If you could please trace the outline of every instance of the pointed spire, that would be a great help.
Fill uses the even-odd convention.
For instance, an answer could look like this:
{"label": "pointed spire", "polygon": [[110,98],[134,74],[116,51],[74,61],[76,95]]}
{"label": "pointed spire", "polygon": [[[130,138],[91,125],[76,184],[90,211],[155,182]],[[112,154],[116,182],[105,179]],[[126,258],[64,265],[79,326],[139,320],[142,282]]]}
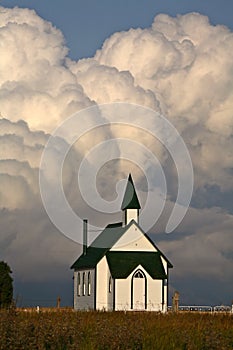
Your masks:
{"label": "pointed spire", "polygon": [[122,210],[129,209],[139,209],[141,208],[140,205],[136,192],[131,174],[129,174],[128,179],[128,180],[124,196],[121,208]]}

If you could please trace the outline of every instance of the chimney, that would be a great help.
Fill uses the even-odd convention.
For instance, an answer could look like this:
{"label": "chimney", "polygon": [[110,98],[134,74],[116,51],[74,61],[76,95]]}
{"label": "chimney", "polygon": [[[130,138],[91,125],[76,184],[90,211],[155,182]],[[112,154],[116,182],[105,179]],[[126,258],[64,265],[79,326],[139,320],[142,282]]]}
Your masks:
{"label": "chimney", "polygon": [[89,220],[85,219],[83,221],[83,255],[86,255],[87,249],[87,227],[88,221]]}

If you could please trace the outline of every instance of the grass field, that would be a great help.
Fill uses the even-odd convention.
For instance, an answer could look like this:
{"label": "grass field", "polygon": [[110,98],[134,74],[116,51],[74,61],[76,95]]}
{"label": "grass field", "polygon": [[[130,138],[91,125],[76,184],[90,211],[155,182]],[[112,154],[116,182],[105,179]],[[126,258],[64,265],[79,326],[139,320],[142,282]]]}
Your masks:
{"label": "grass field", "polygon": [[46,311],[38,313],[34,311],[30,312],[18,311],[14,310],[6,311],[1,310],[0,313],[0,349],[4,350],[17,349],[21,350],[26,349],[52,349],[56,350],[75,349],[82,349],[86,350],[99,349],[139,349],[168,350],[172,349],[187,350],[218,350],[233,349],[233,315],[229,314],[182,313],[175,314],[171,313],[165,314],[160,314],[149,312],[74,312],[70,310]]}

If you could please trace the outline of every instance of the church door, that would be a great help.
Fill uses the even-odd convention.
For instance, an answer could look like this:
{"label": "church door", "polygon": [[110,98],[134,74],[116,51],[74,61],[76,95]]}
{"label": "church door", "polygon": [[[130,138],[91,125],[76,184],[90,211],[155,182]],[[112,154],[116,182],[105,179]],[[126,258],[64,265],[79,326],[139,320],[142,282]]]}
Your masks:
{"label": "church door", "polygon": [[147,283],[145,274],[139,269],[133,274],[132,278],[131,287],[131,309],[136,310],[145,310],[146,308],[146,303]]}

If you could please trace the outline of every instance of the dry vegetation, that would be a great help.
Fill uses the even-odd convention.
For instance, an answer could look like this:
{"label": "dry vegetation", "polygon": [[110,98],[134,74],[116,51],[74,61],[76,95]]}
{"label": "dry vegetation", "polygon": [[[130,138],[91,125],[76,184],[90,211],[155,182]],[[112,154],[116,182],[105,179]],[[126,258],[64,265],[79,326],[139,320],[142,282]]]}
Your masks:
{"label": "dry vegetation", "polygon": [[97,349],[151,349],[168,350],[172,349],[201,350],[215,350],[233,349],[233,315],[227,314],[202,314],[194,313],[164,314],[133,312],[75,312],[67,310],[62,310],[54,312],[49,311],[39,312],[28,312],[11,310],[9,311],[0,311],[0,349],[4,350],[9,349],[31,349],[52,349],[56,350],[75,349],[82,349],[86,350]]}

